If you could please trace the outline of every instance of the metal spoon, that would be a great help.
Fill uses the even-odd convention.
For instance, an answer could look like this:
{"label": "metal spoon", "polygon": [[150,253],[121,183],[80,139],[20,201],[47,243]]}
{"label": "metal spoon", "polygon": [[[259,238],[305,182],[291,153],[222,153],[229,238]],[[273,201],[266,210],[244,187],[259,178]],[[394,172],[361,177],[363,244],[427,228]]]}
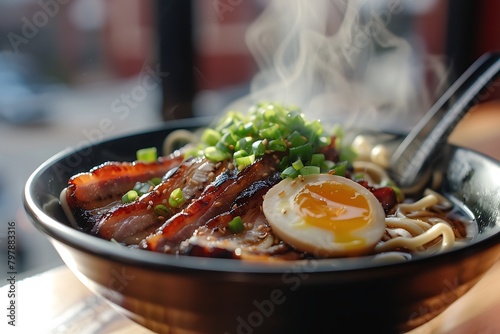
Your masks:
{"label": "metal spoon", "polygon": [[390,163],[389,172],[392,179],[405,192],[415,192],[429,176],[430,172],[446,143],[449,135],[457,124],[472,106],[491,96],[495,88],[492,83],[498,76],[500,72],[500,53],[488,53],[484,55],[471,65],[431,108],[403,140],[393,153]]}

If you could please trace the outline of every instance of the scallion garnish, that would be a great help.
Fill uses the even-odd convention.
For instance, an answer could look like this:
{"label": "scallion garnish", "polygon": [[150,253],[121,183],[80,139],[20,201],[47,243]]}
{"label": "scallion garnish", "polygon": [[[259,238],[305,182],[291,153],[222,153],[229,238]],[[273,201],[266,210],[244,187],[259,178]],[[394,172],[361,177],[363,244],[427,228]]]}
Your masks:
{"label": "scallion garnish", "polygon": [[155,206],[154,209],[155,214],[159,216],[167,216],[169,212],[167,207],[165,205],[159,204]]}
{"label": "scallion garnish", "polygon": [[161,183],[162,181],[163,180],[159,177],[154,177],[148,181],[151,185],[155,186]]}
{"label": "scallion garnish", "polygon": [[136,183],[133,188],[134,192],[135,190],[139,196],[141,196],[146,193],[150,191],[151,187],[155,186],[154,185],[147,182],[141,183],[143,182],[136,182]]}
{"label": "scallion garnish", "polygon": [[138,194],[135,190],[130,190],[122,196],[122,203],[128,203],[132,202],[136,199],[137,199],[139,195]]}
{"label": "scallion garnish", "polygon": [[325,157],[324,154],[318,153],[314,154],[313,153],[311,160],[310,165],[321,167],[325,161]]}
{"label": "scallion garnish", "polygon": [[255,154],[251,154],[253,155],[243,156],[235,159],[235,162],[239,170],[241,170],[255,162]]}
{"label": "scallion garnish", "polygon": [[253,138],[248,136],[243,138],[242,138],[237,141],[235,147],[235,151],[243,150],[248,152],[251,151],[252,148]]}
{"label": "scallion garnish", "polygon": [[249,155],[248,152],[242,149],[237,151],[233,154],[233,158],[235,161],[239,159],[240,158],[245,157]]}
{"label": "scallion garnish", "polygon": [[136,158],[138,161],[147,162],[152,162],[156,161],[158,157],[157,155],[157,151],[156,147],[148,147],[150,148],[145,148],[137,150],[136,153]]}
{"label": "scallion garnish", "polygon": [[320,167],[316,166],[303,166],[299,171],[300,174],[304,176],[306,175],[319,174],[320,172]]}
{"label": "scallion garnish", "polygon": [[292,160],[295,160],[300,158],[302,161],[310,161],[311,157],[312,157],[313,151],[311,143],[310,144],[309,142],[302,145],[295,147],[291,147],[289,151],[290,152],[290,156]]}
{"label": "scallion garnish", "polygon": [[281,176],[282,179],[289,178],[293,178],[297,177],[300,173],[298,169],[297,171],[293,166],[289,166],[282,171]]}
{"label": "scallion garnish", "polygon": [[347,175],[346,174],[348,161],[342,161],[333,166],[330,170],[334,175],[343,176]]}
{"label": "scallion garnish", "polygon": [[301,134],[297,131],[293,131],[287,138],[288,142],[289,142],[291,147],[295,147],[303,145],[307,142],[307,139]]}
{"label": "scallion garnish", "polygon": [[228,224],[229,230],[233,233],[235,234],[240,233],[244,231],[244,225],[242,220],[240,216],[235,216]]}
{"label": "scallion garnish", "polygon": [[204,155],[210,160],[215,162],[219,162],[224,160],[228,158],[229,155],[225,152],[219,149],[214,146],[210,146],[204,149]]}
{"label": "scallion garnish", "polygon": [[268,146],[267,146],[269,150],[274,151],[283,152],[287,150],[287,144],[281,139],[277,139],[269,141]]}
{"label": "scallion garnish", "polygon": [[208,145],[213,146],[219,141],[221,137],[220,133],[213,129],[207,128],[207,130],[206,128],[202,134],[201,139],[201,140]]}
{"label": "scallion garnish", "polygon": [[179,206],[184,203],[184,197],[181,188],[175,188],[177,189],[173,190],[169,197],[169,205],[174,208]]}
{"label": "scallion garnish", "polygon": [[[294,163],[296,172],[305,166],[315,166],[320,168],[320,172],[328,171],[334,162],[327,161],[320,152],[320,148],[332,145],[332,135],[325,133],[323,126],[319,120],[309,121],[305,119],[299,108],[293,107],[285,107],[279,104],[265,103],[258,103],[245,114],[235,111],[228,112],[214,128],[205,130],[201,135],[202,146],[197,152],[213,162],[218,162],[231,159],[240,171],[241,170],[265,154],[275,152],[283,152],[281,161],[279,165],[279,170],[284,171]],[[282,178],[295,176],[299,174],[290,170],[286,175]],[[299,158],[303,166],[297,166]],[[341,136],[340,130],[336,128],[337,133]],[[307,170],[317,170],[317,168],[308,168]],[[335,144],[339,144],[336,139]]]}
{"label": "scallion garnish", "polygon": [[259,157],[264,155],[266,148],[266,147],[263,140],[256,140],[252,145],[252,150],[254,155],[255,153],[255,156]]}
{"label": "scallion garnish", "polygon": [[300,158],[298,159],[292,163],[292,167],[296,170],[299,170],[304,167],[304,165],[301,159]]}

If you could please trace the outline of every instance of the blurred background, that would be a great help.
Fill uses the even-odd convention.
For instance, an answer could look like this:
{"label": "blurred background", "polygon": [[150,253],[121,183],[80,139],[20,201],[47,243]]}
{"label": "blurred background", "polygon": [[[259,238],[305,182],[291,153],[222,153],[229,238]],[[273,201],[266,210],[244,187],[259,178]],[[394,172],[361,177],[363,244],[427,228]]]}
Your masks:
{"label": "blurred background", "polygon": [[[29,175],[44,161],[63,149],[74,148],[107,138],[144,130],[173,119],[217,114],[233,101],[249,94],[252,80],[262,64],[257,62],[245,39],[248,27],[268,8],[269,0],[157,0],[0,0],[0,240],[4,248],[8,221],[15,221],[17,228],[17,264],[20,278],[63,264],[48,242],[29,222],[22,206],[22,189]],[[372,1],[380,8],[397,8],[387,23],[388,29],[408,41],[416,54],[435,59],[442,69],[427,82],[435,88],[433,98],[483,53],[500,49],[500,2],[493,0],[456,0],[386,1]],[[489,105],[497,105],[500,89],[494,89],[487,97]],[[499,123],[496,117],[488,129],[495,133]],[[342,5],[350,6],[347,0],[337,0]]]}

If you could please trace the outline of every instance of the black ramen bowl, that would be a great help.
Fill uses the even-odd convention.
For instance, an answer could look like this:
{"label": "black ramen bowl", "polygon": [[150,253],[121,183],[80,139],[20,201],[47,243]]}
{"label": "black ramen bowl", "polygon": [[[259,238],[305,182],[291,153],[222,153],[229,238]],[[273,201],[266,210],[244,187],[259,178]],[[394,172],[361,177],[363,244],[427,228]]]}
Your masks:
{"label": "black ramen bowl", "polygon": [[435,168],[443,172],[443,180],[440,192],[474,218],[478,228],[478,235],[465,246],[443,253],[395,263],[379,263],[373,258],[307,260],[279,263],[260,263],[229,259],[219,259],[169,255],[127,248],[85,233],[71,227],[59,204],[59,195],[71,176],[109,160],[133,161],[137,149],[156,145],[160,150],[164,139],[171,130],[181,128],[194,129],[207,120],[187,120],[168,123],[162,128],[105,141],[73,151],[65,151],[51,158],[37,169],[28,180],[24,192],[24,204],[33,224],[47,236],[66,264],[89,289],[107,300],[134,321],[156,332],[185,333],[341,333],[367,332],[398,333],[413,329],[430,320],[469,290],[497,260],[500,252],[500,163],[479,153],[461,147],[449,146],[443,163]]}

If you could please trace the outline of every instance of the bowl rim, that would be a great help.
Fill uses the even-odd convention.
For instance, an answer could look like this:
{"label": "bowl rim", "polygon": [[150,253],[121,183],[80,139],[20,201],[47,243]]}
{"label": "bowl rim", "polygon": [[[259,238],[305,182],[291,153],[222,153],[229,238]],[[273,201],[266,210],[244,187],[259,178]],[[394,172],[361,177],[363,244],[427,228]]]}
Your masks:
{"label": "bowl rim", "polygon": [[[224,259],[165,254],[131,248],[108,241],[76,229],[51,217],[38,206],[33,189],[39,177],[56,163],[82,150],[116,140],[122,140],[139,135],[147,135],[158,131],[169,130],[207,124],[208,118],[177,120],[143,130],[106,138],[76,149],[68,148],[53,155],[46,160],[33,171],[25,183],[22,196],[24,208],[35,227],[46,235],[50,241],[56,240],[82,252],[126,264],[163,271],[167,270],[186,271],[203,271],[260,274],[282,274],[299,269],[310,273],[315,272],[320,273],[349,272],[370,269],[381,270],[385,268],[392,270],[406,270],[410,267],[425,265],[431,262],[437,264],[447,262],[451,259],[460,259],[485,250],[500,243],[500,231],[484,236],[465,245],[446,252],[424,256],[416,256],[409,261],[380,263],[373,260],[374,255],[352,258],[324,259],[313,259],[290,261],[245,261],[234,259]],[[465,147],[449,144],[453,148],[473,153],[495,164],[500,166],[500,162],[482,153]]]}

